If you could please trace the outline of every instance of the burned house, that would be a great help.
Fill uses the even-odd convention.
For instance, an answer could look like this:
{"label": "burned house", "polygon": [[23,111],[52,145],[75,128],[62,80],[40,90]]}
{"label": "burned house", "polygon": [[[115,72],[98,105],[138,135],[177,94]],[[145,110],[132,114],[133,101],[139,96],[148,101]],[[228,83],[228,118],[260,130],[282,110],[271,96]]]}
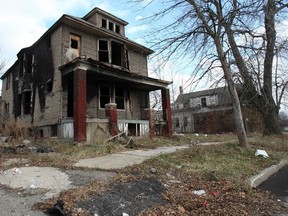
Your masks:
{"label": "burned house", "polygon": [[[180,89],[180,93],[173,105],[172,113],[173,125],[173,131],[180,133],[213,133],[234,132],[236,131],[231,97],[228,90],[228,87],[223,87],[188,93],[184,94],[181,86]],[[263,123],[261,115],[256,111],[246,107],[244,103],[242,103],[242,112],[245,125],[247,132],[261,131],[263,128]],[[241,95],[241,88],[238,88],[238,94]]]}
{"label": "burned house", "polygon": [[112,136],[123,130],[127,135],[135,136],[154,135],[154,117],[149,102],[149,92],[161,89],[164,120],[166,121],[165,131],[168,135],[172,133],[171,112],[168,86],[170,82],[152,78],[148,76],[147,58],[154,51],[128,39],[125,35],[125,27],[127,22],[99,8],[95,8],[82,18],[64,15],[41,36],[32,46],[22,49],[17,55],[17,60],[6,72],[2,77],[3,121],[14,120],[17,124],[22,123],[38,129],[40,136],[48,137],[53,136],[81,141],[93,142],[99,140],[107,131]]}

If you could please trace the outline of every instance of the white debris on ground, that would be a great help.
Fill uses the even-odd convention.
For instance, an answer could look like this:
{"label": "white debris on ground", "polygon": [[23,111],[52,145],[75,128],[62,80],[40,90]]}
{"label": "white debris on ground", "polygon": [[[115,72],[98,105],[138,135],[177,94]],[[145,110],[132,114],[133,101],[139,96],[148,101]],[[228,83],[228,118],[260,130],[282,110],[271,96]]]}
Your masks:
{"label": "white debris on ground", "polygon": [[266,151],[265,150],[261,150],[257,149],[255,155],[256,156],[260,156],[264,158],[268,158],[269,157]]}

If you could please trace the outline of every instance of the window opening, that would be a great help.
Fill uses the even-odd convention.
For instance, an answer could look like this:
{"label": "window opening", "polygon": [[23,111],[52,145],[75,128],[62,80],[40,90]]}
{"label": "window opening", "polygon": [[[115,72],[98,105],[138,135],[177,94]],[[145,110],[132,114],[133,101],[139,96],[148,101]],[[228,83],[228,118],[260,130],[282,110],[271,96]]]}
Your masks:
{"label": "window opening", "polygon": [[5,113],[8,114],[9,114],[9,103],[5,103]]}
{"label": "window opening", "polygon": [[175,120],[175,125],[177,129],[179,126],[179,119],[177,117]]}
{"label": "window opening", "polygon": [[115,27],[115,32],[119,34],[120,34],[120,26],[116,24]]}
{"label": "window opening", "polygon": [[114,41],[111,42],[112,54],[112,64],[120,66],[122,66],[122,59],[123,45]]}
{"label": "window opening", "polygon": [[109,58],[108,45],[108,41],[103,40],[99,40],[99,61],[105,62],[109,62]]}
{"label": "window opening", "polygon": [[46,93],[51,93],[52,91],[53,85],[52,81],[48,81],[46,84]]}
{"label": "window opening", "polygon": [[31,110],[31,91],[28,91],[24,93],[24,105],[23,103],[24,107],[24,114],[30,114]]}
{"label": "window opening", "polygon": [[105,108],[105,104],[111,103],[110,102],[110,90],[109,86],[100,86],[100,108]]}
{"label": "window opening", "polygon": [[114,24],[111,22],[109,22],[109,30],[113,31],[114,29]]}
{"label": "window opening", "polygon": [[201,98],[201,106],[203,107],[207,107],[207,105],[206,98]]}
{"label": "window opening", "polygon": [[187,127],[188,125],[188,118],[186,117],[184,117],[184,127]]}
{"label": "window opening", "polygon": [[124,100],[124,88],[122,87],[115,87],[115,102],[117,105],[117,109],[125,109]]}
{"label": "window opening", "polygon": [[10,87],[10,82],[11,76],[10,72],[7,76],[6,81],[6,89],[7,91]]}
{"label": "window opening", "polygon": [[107,28],[107,20],[106,19],[102,19],[102,26],[103,28]]}

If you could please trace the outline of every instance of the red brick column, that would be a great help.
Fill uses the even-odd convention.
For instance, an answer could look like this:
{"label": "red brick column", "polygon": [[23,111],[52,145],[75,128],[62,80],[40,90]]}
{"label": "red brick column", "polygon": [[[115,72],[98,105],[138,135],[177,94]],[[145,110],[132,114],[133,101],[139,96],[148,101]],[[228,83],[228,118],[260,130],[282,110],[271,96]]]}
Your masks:
{"label": "red brick column", "polygon": [[161,89],[162,103],[163,115],[163,119],[166,123],[164,130],[165,135],[168,136],[172,135],[172,114],[170,100],[170,96],[169,89]]}
{"label": "red brick column", "polygon": [[110,104],[105,104],[106,117],[110,118],[109,119],[109,131],[112,136],[114,136],[118,134],[118,120],[117,109],[117,105],[114,103],[108,103]]}
{"label": "red brick column", "polygon": [[73,108],[74,130],[74,140],[78,142],[85,141],[86,141],[86,70],[78,69],[77,68],[74,72],[74,90],[73,97],[74,101]]}

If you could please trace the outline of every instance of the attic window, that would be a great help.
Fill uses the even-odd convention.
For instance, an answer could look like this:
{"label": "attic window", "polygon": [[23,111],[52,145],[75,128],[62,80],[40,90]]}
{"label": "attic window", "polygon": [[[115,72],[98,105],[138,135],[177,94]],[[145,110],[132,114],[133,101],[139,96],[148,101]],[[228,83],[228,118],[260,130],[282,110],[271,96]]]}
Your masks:
{"label": "attic window", "polygon": [[106,19],[102,19],[102,26],[103,28],[107,28],[107,20]]}
{"label": "attic window", "polygon": [[116,24],[115,27],[115,32],[119,34],[120,34],[120,26]]}
{"label": "attic window", "polygon": [[109,30],[113,31],[114,29],[114,24],[111,22],[109,22]]}

